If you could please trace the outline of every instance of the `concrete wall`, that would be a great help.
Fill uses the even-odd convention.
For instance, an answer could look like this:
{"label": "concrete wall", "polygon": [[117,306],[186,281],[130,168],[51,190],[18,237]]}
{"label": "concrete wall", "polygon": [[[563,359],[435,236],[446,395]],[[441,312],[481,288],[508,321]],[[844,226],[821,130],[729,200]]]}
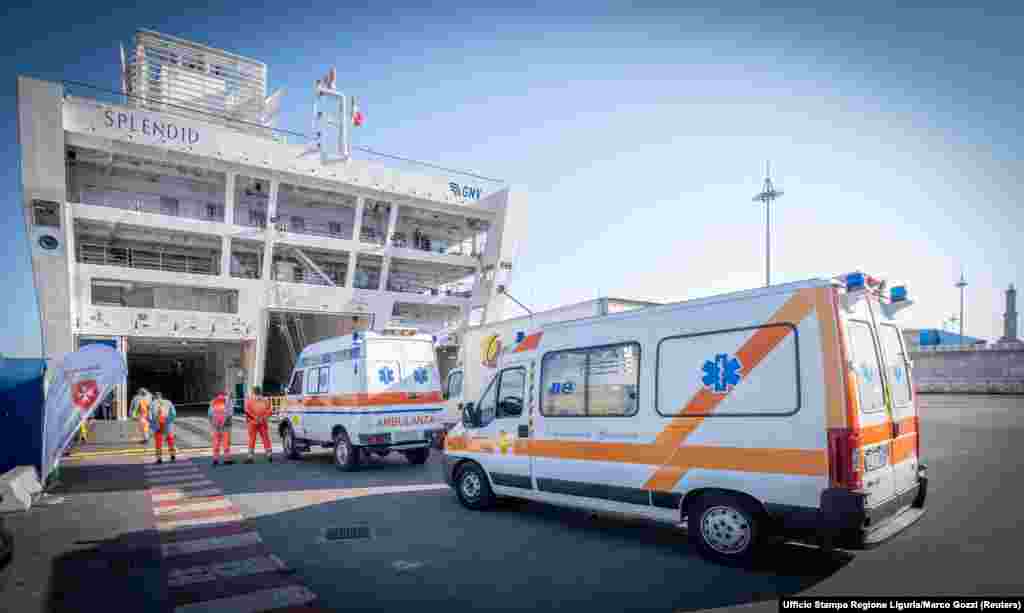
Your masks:
{"label": "concrete wall", "polygon": [[913,377],[919,393],[1024,393],[1024,344],[1013,348],[989,347],[979,349],[939,348],[914,351],[910,354],[914,364]]}

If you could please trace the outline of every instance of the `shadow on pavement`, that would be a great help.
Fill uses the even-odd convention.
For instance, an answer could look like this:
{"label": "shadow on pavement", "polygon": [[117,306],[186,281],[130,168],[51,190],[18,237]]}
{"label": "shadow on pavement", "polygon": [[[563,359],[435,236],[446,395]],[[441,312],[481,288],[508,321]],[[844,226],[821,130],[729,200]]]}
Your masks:
{"label": "shadow on pavement", "polygon": [[44,611],[55,613],[130,611],[161,611],[166,600],[166,578],[162,570],[155,531],[126,534],[85,549],[78,549],[59,556],[52,561],[52,573]]}
{"label": "shadow on pavement", "polygon": [[[685,531],[653,522],[590,513],[526,501],[502,501],[494,511],[476,512],[463,508],[449,489],[373,494],[372,484],[395,472],[419,469],[386,457],[360,472],[341,477],[349,488],[369,487],[366,493],[334,500],[318,499],[312,483],[298,480],[282,486],[274,501],[242,495],[237,504],[274,552],[283,558],[325,602],[358,610],[396,610],[400,607],[499,610],[585,608],[589,611],[656,610],[695,610],[772,600],[811,588],[848,565],[853,557],[842,553],[825,554],[816,549],[787,544],[769,548],[763,565],[751,570],[727,568],[704,561],[689,544]],[[360,540],[325,541],[323,532],[330,527],[368,526],[372,537]],[[225,485],[227,491],[251,492],[259,487],[239,481],[235,486]],[[329,458],[304,461],[333,471]],[[437,465],[430,470],[436,482]]]}

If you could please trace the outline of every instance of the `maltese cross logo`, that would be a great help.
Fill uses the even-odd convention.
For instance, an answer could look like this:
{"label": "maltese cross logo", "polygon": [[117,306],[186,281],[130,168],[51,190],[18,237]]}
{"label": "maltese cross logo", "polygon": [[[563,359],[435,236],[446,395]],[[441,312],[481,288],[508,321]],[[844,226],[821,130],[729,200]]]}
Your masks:
{"label": "maltese cross logo", "polygon": [[92,406],[98,395],[98,388],[95,380],[86,380],[75,383],[72,388],[72,402],[81,410],[85,410]]}
{"label": "maltese cross logo", "polygon": [[717,354],[714,359],[706,361],[703,366],[704,375],[702,379],[704,386],[714,393],[724,394],[728,392],[741,381],[741,373],[742,366],[738,359],[727,354]]}

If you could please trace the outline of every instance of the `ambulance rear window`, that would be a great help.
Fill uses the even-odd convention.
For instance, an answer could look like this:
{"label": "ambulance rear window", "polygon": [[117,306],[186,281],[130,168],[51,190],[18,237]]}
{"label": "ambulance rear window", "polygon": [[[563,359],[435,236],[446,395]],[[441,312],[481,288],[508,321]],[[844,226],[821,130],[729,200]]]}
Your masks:
{"label": "ambulance rear window", "polygon": [[895,326],[883,323],[879,328],[880,339],[886,362],[886,369],[892,391],[893,401],[897,406],[909,403],[911,399],[909,375],[906,365],[906,360],[901,341],[901,331]]}
{"label": "ambulance rear window", "polygon": [[858,321],[850,321],[848,325],[850,350],[851,359],[858,383],[861,411],[867,413],[884,410],[885,404],[879,362],[874,343],[871,327],[866,322]]}

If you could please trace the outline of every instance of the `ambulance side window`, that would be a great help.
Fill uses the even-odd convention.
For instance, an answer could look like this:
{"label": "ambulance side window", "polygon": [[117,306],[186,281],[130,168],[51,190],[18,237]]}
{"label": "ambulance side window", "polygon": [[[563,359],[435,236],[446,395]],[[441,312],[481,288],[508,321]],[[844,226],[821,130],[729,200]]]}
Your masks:
{"label": "ambulance side window", "polygon": [[302,370],[297,370],[293,373],[293,377],[287,392],[290,395],[301,395],[303,387],[303,378],[304,374]]}
{"label": "ambulance side window", "polygon": [[317,369],[309,369],[308,376],[305,377],[306,381],[306,394],[314,394],[318,392],[317,388],[318,384]]}
{"label": "ambulance side window", "polygon": [[501,373],[497,406],[498,410],[498,417],[516,417],[522,414],[524,402],[526,375],[525,368],[508,368]]}
{"label": "ambulance side window", "polygon": [[459,399],[462,395],[462,372],[454,372],[449,376],[448,387],[448,399]]}
{"label": "ambulance side window", "polygon": [[496,415],[497,405],[496,399],[498,383],[500,375],[496,374],[492,379],[485,392],[481,397],[479,405],[480,417],[480,425],[484,426],[493,421]]}
{"label": "ambulance side window", "polygon": [[318,369],[318,393],[329,393],[329,387],[330,367],[322,367]]}

